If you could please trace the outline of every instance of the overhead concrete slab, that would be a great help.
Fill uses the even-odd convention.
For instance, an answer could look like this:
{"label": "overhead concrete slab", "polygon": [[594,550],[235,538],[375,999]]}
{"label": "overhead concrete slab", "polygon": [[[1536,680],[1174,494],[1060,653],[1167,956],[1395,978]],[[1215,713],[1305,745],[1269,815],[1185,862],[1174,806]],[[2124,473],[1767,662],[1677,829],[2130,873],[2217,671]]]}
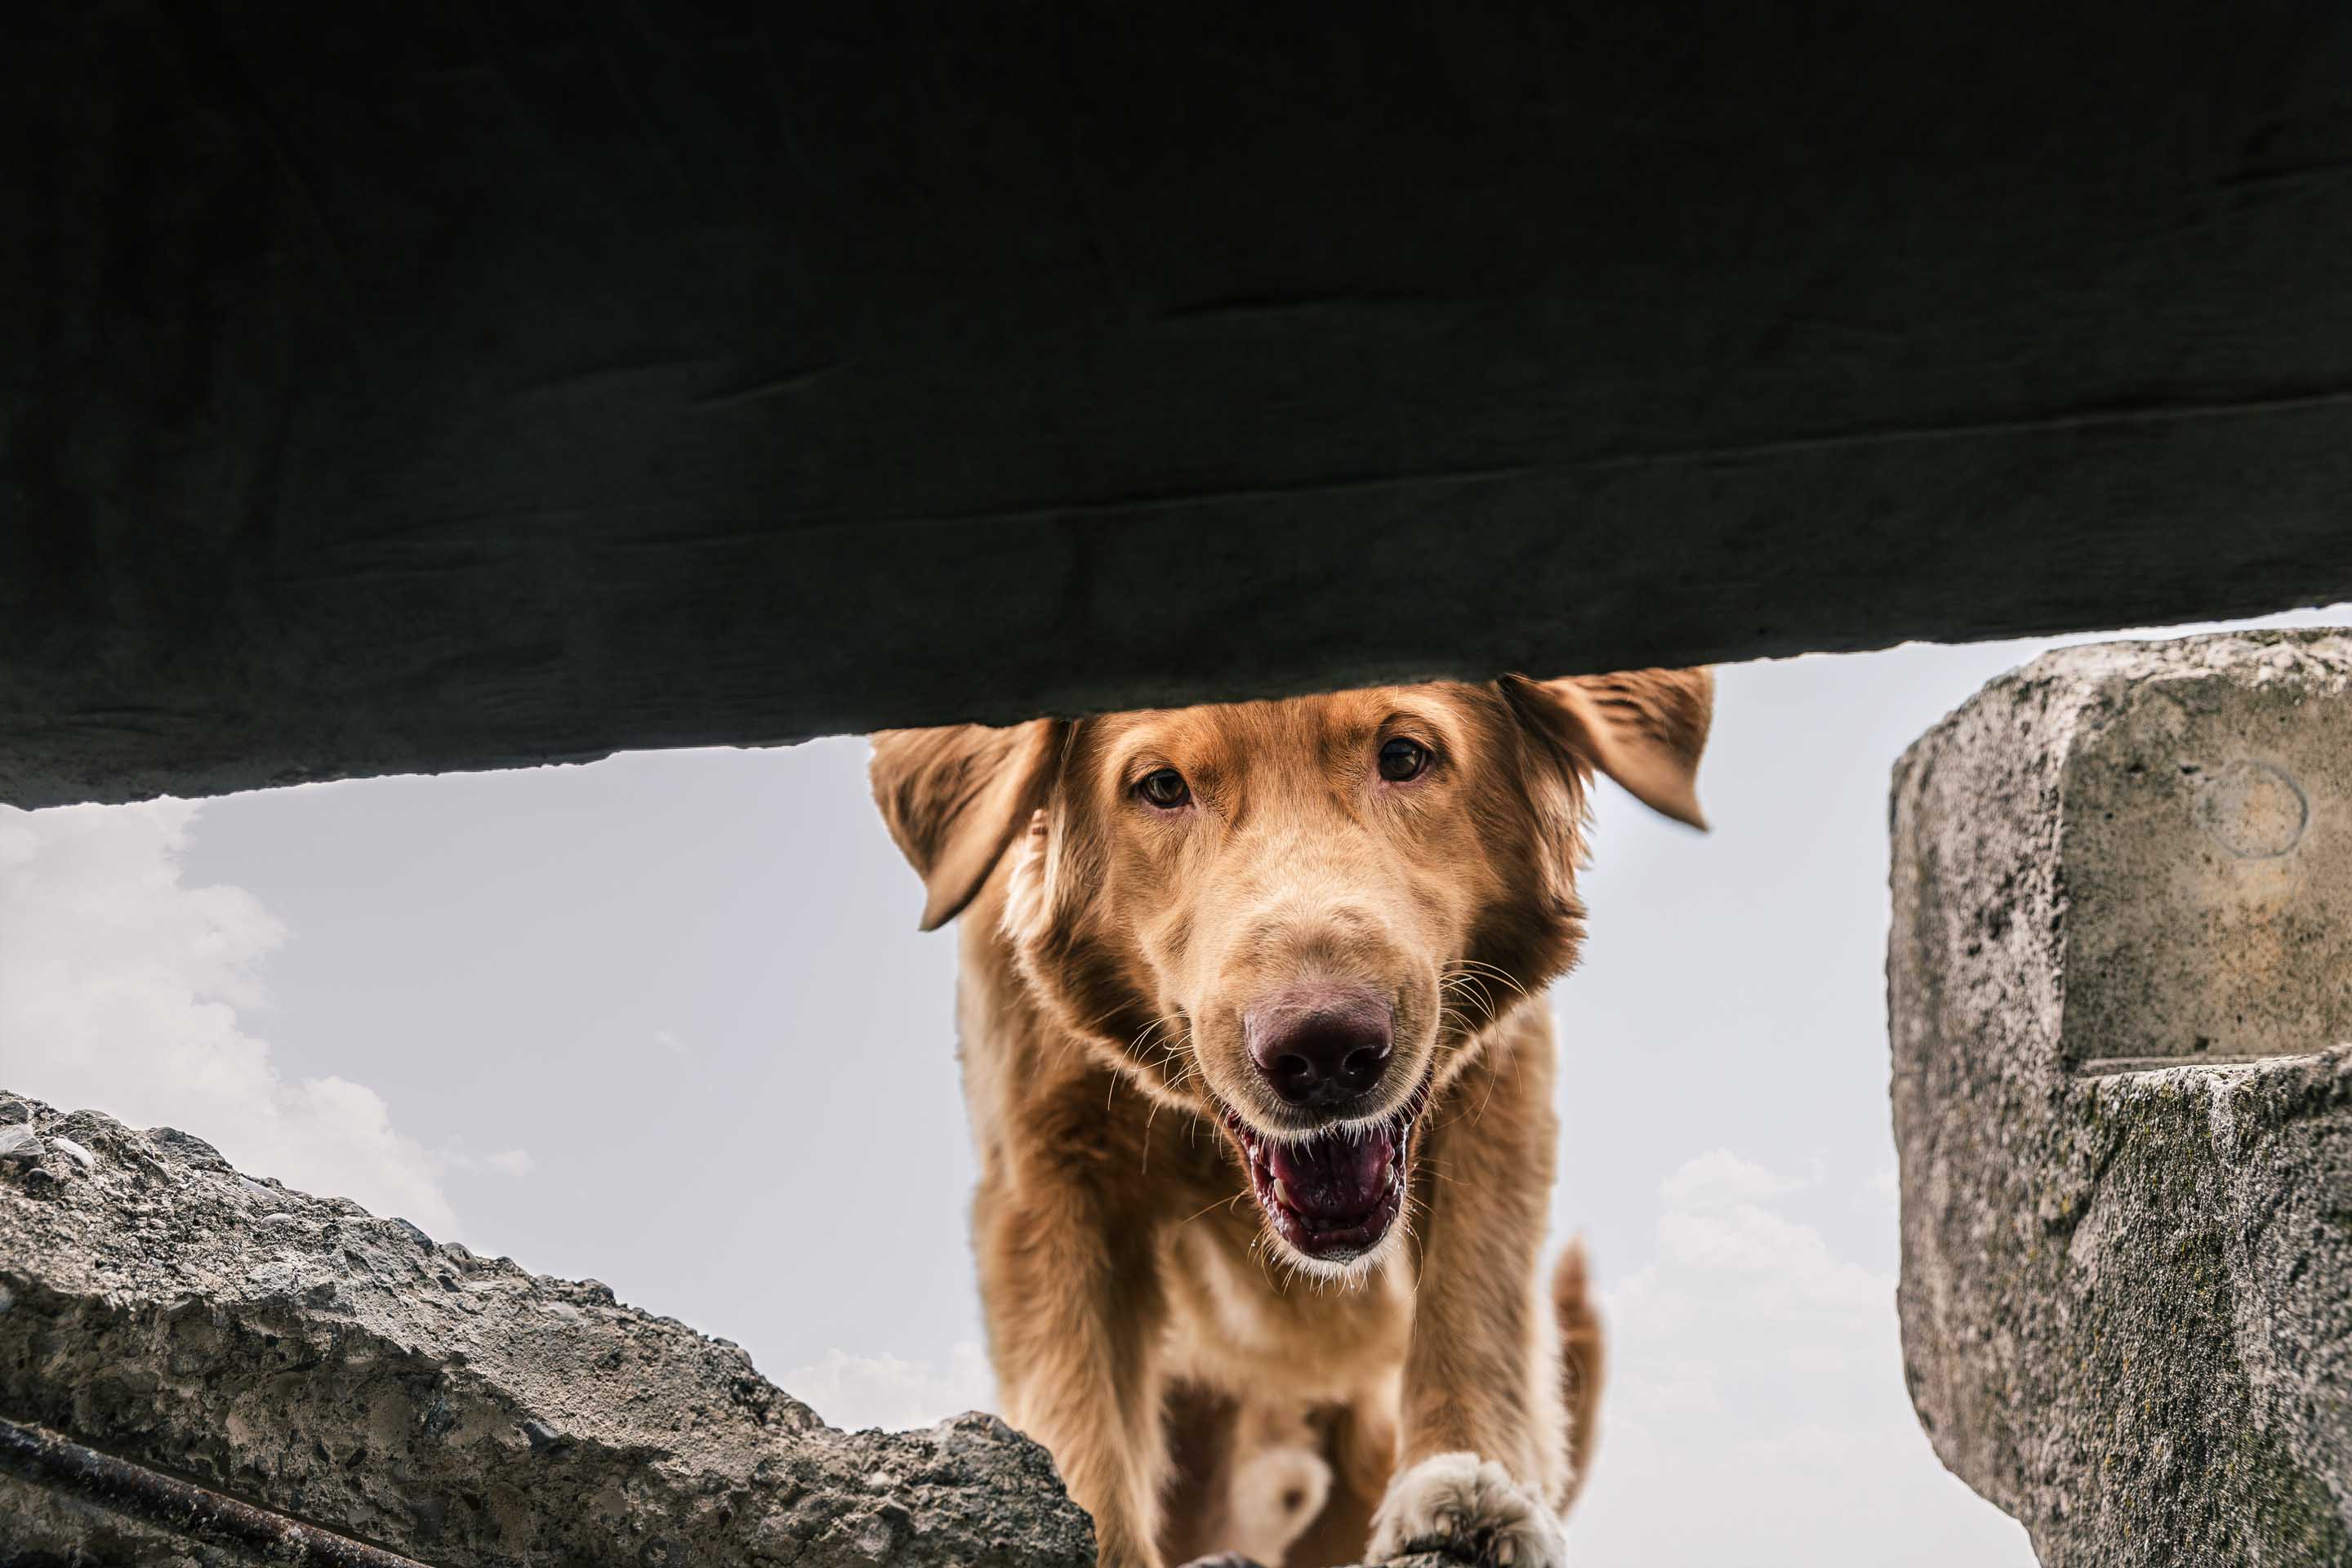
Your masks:
{"label": "overhead concrete slab", "polygon": [[2301,0],[1920,5],[1358,6],[1341,26],[1263,6],[535,5],[503,0],[374,8],[131,0],[37,9],[0,58],[0,800],[27,806],[828,733],[1523,668],[1542,674],[2254,614],[2352,595],[2352,12]]}

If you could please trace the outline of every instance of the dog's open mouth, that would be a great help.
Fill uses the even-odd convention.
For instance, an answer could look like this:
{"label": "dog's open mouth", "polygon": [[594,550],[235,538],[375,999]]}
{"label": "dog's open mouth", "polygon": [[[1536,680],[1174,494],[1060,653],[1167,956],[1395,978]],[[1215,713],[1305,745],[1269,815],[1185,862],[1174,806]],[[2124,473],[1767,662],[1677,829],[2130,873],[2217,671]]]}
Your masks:
{"label": "dog's open mouth", "polygon": [[1228,1107],[1223,1111],[1225,1124],[1247,1163],[1253,1193],[1275,1232],[1300,1254],[1321,1262],[1344,1263],[1372,1250],[1386,1237],[1402,1211],[1410,1172],[1412,1134],[1428,1095],[1425,1081],[1402,1110],[1382,1121],[1369,1125],[1335,1127],[1303,1140],[1274,1140],[1257,1131]]}

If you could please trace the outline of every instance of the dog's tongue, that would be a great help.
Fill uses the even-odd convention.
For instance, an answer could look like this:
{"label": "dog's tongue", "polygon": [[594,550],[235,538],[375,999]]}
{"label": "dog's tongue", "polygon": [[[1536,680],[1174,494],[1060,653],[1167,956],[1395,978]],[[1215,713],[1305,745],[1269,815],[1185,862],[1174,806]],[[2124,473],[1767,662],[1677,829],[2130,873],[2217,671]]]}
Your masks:
{"label": "dog's tongue", "polygon": [[1276,1145],[1265,1152],[1268,1173],[1283,1184],[1285,1204],[1303,1218],[1321,1222],[1352,1221],[1375,1210],[1383,1199],[1396,1151],[1391,1132],[1384,1130],[1322,1137],[1302,1145]]}

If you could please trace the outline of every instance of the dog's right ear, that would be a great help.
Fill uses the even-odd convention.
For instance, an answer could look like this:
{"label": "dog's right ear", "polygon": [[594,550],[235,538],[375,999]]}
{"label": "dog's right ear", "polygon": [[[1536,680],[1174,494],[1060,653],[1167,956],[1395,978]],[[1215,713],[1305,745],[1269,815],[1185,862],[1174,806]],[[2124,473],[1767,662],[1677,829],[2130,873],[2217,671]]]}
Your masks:
{"label": "dog's right ear", "polygon": [[875,798],[893,839],[926,883],[927,900],[920,929],[932,931],[958,915],[978,893],[1018,830],[1045,801],[1064,725],[1041,719],[1005,729],[971,725],[875,732],[870,773]]}

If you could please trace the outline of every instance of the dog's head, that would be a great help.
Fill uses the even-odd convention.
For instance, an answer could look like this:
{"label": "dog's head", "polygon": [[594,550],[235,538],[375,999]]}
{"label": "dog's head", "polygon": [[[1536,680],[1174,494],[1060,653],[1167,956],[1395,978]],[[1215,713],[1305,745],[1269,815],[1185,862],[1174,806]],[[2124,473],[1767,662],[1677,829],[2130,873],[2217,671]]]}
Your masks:
{"label": "dog's head", "polygon": [[1150,1094],[1213,1120],[1229,1132],[1277,1245],[1301,1266],[1336,1273],[1377,1255],[1398,1228],[1413,1131],[1423,1110],[1475,1053],[1486,1025],[1571,964],[1582,933],[1575,882],[1591,776],[1604,772],[1661,813],[1701,826],[1693,781],[1712,712],[1710,672],[1648,670],[1580,679],[1409,686],[1268,702],[1119,713],[1085,721],[884,732],[874,737],[875,793],[894,837],[927,883],[926,930],[954,918],[1011,855],[1003,922],[1028,983],[1054,1014]]}

